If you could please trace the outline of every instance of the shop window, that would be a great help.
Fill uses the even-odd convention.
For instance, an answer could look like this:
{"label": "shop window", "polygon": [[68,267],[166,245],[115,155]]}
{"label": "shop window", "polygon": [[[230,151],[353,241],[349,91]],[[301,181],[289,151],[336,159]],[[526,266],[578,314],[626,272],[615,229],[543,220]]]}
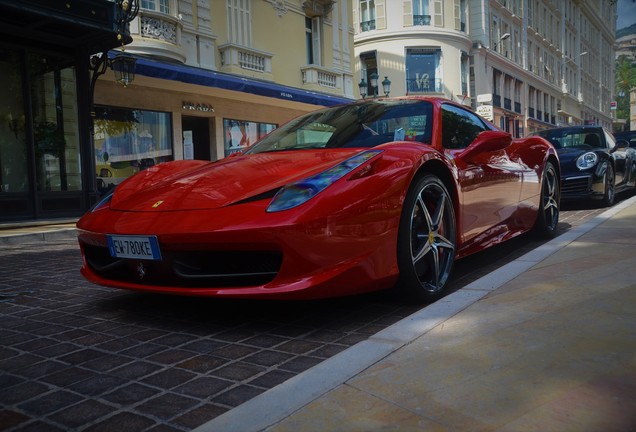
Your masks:
{"label": "shop window", "polygon": [[95,111],[94,132],[95,159],[98,190],[102,193],[112,188],[130,176],[144,169],[173,159],[171,116],[169,113],[106,107],[97,107]]}
{"label": "shop window", "polygon": [[80,149],[78,125],[77,98],[75,68],[68,66],[68,59],[31,53],[27,56],[31,93],[31,101],[33,121],[34,148],[36,171],[37,192],[57,191],[78,191],[82,189],[81,176]]}
{"label": "shop window", "polygon": [[441,54],[441,50],[437,48],[411,48],[406,50],[406,73],[407,89],[408,93],[433,93],[442,91]]}
{"label": "shop window", "polygon": [[3,103],[0,107],[0,193],[27,192],[29,188],[28,177],[28,160],[26,130],[26,122],[24,108],[20,62],[18,52],[10,49],[0,49],[0,82],[6,83],[0,87],[0,99]]}
{"label": "shop window", "polygon": [[274,124],[253,122],[229,119],[223,119],[224,137],[224,151],[226,157],[233,153],[241,151],[248,147],[275,129],[278,125]]}

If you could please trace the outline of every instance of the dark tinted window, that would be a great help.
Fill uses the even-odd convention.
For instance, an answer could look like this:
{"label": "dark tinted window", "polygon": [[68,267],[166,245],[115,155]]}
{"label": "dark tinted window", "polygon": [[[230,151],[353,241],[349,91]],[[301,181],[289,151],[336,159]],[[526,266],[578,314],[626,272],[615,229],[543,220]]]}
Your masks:
{"label": "dark tinted window", "polygon": [[482,132],[486,130],[493,130],[490,126],[473,113],[454,105],[444,104],[442,107],[442,139],[443,147],[449,149],[461,149],[465,148]]}

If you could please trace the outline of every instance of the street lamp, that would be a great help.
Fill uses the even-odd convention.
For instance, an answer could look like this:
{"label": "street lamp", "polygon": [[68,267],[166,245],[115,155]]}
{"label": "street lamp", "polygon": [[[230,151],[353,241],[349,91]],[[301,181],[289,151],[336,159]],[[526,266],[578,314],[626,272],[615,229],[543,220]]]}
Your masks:
{"label": "street lamp", "polygon": [[388,97],[390,92],[391,81],[389,80],[387,76],[385,76],[385,78],[382,82],[383,90],[385,94],[385,97]]}
{"label": "street lamp", "polygon": [[501,42],[509,38],[512,35],[509,33],[504,33],[494,45],[493,48],[494,51],[496,51],[500,43]]}
{"label": "street lamp", "polygon": [[362,78],[358,86],[359,86],[359,90],[360,94],[362,96],[363,100],[367,95],[368,86],[366,81]]}
{"label": "street lamp", "polygon": [[374,97],[375,99],[378,95],[378,79],[379,77],[377,73],[375,72],[373,72],[370,76],[370,83],[372,88],[373,88],[374,93]]}
{"label": "street lamp", "polygon": [[[378,84],[379,75],[374,72],[369,77],[369,83],[373,90],[373,97],[376,98],[378,97],[378,92],[379,82]],[[367,95],[368,85],[363,77],[358,85],[360,94],[364,100]],[[386,75],[384,79],[381,83],[385,97],[388,97],[390,93],[391,82]]]}

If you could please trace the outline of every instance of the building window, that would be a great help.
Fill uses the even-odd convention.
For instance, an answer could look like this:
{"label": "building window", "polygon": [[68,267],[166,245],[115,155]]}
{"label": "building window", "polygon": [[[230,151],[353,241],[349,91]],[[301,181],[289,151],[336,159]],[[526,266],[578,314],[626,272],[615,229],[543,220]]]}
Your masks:
{"label": "building window", "polygon": [[247,47],[252,47],[251,32],[251,17],[250,0],[227,0],[227,8],[228,30],[229,42]]}
{"label": "building window", "polygon": [[376,28],[375,23],[375,5],[374,0],[360,0],[360,27],[362,32],[373,30]]}
{"label": "building window", "polygon": [[173,159],[171,117],[170,113],[136,110],[124,108],[96,107],[95,111],[94,130],[95,159],[98,190],[103,193],[114,187],[130,176],[148,167]]}
{"label": "building window", "polygon": [[143,9],[159,12],[166,14],[170,14],[170,0],[141,0],[140,7]]}
{"label": "building window", "polygon": [[468,75],[469,57],[467,53],[463,52],[461,54],[461,78],[460,76],[461,84],[461,92],[463,96],[468,96]]}
{"label": "building window", "polygon": [[229,119],[223,119],[224,137],[224,151],[226,157],[232,154],[245,149],[275,129],[277,125],[273,124],[253,122]]}
{"label": "building window", "polygon": [[410,48],[406,50],[406,81],[408,93],[435,93],[442,92],[441,53],[441,49],[437,48]]}
{"label": "building window", "polygon": [[413,0],[413,25],[431,25],[431,18],[430,11],[429,0]]}
{"label": "building window", "polygon": [[367,84],[367,90],[366,95],[373,96],[376,90],[376,89],[371,86],[371,75],[374,73],[378,75],[377,56],[375,51],[360,54],[361,66],[361,76]]}
{"label": "building window", "polygon": [[305,25],[306,45],[307,57],[307,64],[314,65],[322,65],[321,54],[321,22],[320,17],[305,17]]}

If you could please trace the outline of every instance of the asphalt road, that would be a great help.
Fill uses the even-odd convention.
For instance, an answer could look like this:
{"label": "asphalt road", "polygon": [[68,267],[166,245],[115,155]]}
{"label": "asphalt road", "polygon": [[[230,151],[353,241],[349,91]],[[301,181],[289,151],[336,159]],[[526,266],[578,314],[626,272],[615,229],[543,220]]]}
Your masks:
{"label": "asphalt road", "polygon": [[[0,247],[0,431],[44,430],[49,431],[188,431],[351,346],[425,306],[408,304],[388,292],[338,299],[307,302],[242,301],[175,297],[135,293],[90,285],[78,274],[81,260],[75,240]],[[505,244],[459,261],[455,268],[450,291],[456,290],[544,243],[529,236],[521,236]],[[561,213],[560,234],[606,210],[587,204],[579,207],[564,206]]]}

